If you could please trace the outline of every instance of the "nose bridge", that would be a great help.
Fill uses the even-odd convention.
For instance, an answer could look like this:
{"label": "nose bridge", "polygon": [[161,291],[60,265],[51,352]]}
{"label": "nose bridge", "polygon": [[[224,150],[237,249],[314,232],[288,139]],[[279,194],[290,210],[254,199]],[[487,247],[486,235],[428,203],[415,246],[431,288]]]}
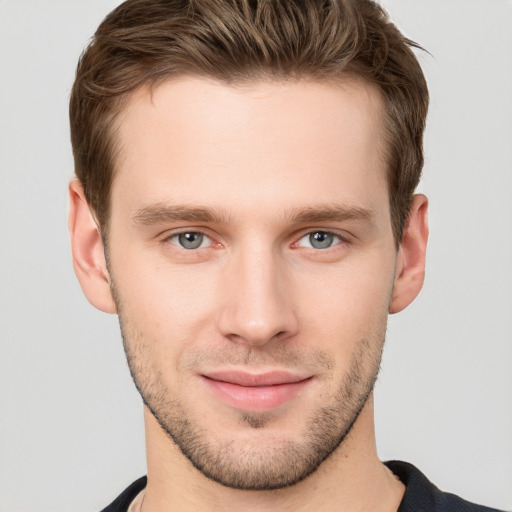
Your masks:
{"label": "nose bridge", "polygon": [[227,288],[227,297],[221,316],[220,326],[223,334],[234,340],[254,345],[261,345],[278,336],[283,337],[291,335],[295,332],[297,325],[291,302],[284,265],[279,253],[273,250],[272,246],[258,240],[253,240],[234,251],[228,273],[228,277],[230,284]]}

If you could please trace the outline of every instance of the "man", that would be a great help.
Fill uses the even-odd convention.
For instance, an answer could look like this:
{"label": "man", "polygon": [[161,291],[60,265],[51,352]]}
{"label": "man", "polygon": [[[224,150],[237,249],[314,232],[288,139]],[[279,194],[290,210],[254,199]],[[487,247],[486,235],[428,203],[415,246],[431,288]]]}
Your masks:
{"label": "man", "polygon": [[105,510],[153,511],[178,510],[353,510],[393,511],[426,510],[488,510],[439,491],[414,467],[401,462],[380,463],[375,446],[372,392],[379,368],[388,314],[404,310],[422,289],[427,233],[427,198],[414,194],[423,165],[422,140],[428,102],[426,81],[406,39],[390,24],[381,8],[371,1],[234,1],[218,0],[172,1],[127,0],[104,20],[79,64],[69,109],[77,178],[70,185],[70,226],[75,270],[88,300],[102,311],[118,314],[131,373],[144,401],[148,475],[134,483]]}

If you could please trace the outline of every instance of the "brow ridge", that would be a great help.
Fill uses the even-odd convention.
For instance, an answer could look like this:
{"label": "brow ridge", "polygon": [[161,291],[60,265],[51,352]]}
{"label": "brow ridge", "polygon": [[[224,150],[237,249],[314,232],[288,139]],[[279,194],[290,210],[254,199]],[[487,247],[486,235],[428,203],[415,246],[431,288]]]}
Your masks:
{"label": "brow ridge", "polygon": [[374,210],[357,206],[350,206],[334,204],[328,206],[322,205],[309,207],[293,210],[288,216],[291,222],[299,224],[307,223],[328,222],[339,222],[351,220],[366,221],[372,220],[375,216]]}
{"label": "brow ridge", "polygon": [[225,212],[214,212],[212,209],[204,207],[194,207],[183,205],[168,205],[160,202],[156,204],[144,207],[137,210],[132,217],[134,224],[149,225],[176,221],[191,222],[218,223],[228,223],[230,216]]}
{"label": "brow ridge", "polygon": [[[171,205],[163,203],[159,203],[138,209],[132,217],[133,223],[143,225],[151,225],[175,221],[204,223],[227,224],[233,221],[233,216],[223,210],[216,211],[208,207],[179,205]],[[370,221],[375,217],[375,213],[372,209],[355,206],[350,206],[338,204],[313,206],[302,208],[295,208],[285,214],[285,220],[292,224],[300,224],[326,222],[340,222],[352,220],[363,221]]]}

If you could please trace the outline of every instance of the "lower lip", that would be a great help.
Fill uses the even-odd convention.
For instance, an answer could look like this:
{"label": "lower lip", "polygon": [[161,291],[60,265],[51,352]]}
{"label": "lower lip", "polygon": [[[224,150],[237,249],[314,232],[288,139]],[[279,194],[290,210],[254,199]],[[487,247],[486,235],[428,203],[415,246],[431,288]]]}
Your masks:
{"label": "lower lip", "polygon": [[266,411],[279,407],[294,398],[309,384],[312,379],[310,378],[297,382],[265,386],[243,386],[227,382],[215,380],[205,377],[202,378],[215,395],[228,405],[237,409],[250,412]]}

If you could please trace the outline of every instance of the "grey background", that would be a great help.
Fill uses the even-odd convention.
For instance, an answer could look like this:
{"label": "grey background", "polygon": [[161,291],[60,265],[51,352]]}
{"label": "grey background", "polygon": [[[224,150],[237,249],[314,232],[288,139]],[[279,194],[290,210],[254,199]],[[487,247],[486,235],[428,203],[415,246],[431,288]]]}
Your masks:
{"label": "grey background", "polygon": [[[427,161],[421,190],[430,197],[431,238],[426,285],[418,300],[403,313],[391,318],[383,367],[376,393],[378,447],[382,459],[399,458],[416,463],[439,487],[496,507],[512,510],[512,72],[512,3],[507,0],[389,0],[385,2],[398,26],[433,53],[419,56],[431,86],[432,104],[426,141]],[[67,102],[77,58],[103,16],[119,2],[104,0],[0,0],[0,512],[42,511],[61,512],[99,510],[133,480],[145,472],[142,407],[125,365],[116,318],[94,310],[84,299],[72,271],[66,223],[66,186],[73,173],[67,123]]]}

